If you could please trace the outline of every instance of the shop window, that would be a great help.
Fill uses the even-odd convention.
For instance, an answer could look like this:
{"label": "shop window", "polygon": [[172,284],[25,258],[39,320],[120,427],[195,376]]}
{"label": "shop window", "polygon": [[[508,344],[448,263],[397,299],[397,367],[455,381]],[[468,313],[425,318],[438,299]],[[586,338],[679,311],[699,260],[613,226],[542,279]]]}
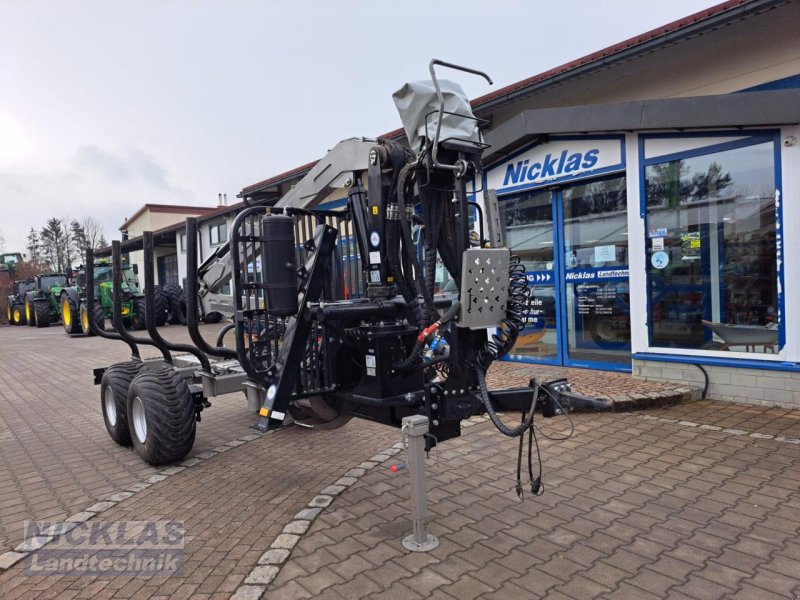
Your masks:
{"label": "shop window", "polygon": [[768,354],[778,350],[780,322],[778,285],[775,142],[771,138],[761,137],[724,145],[667,156],[663,160],[649,159],[645,164],[646,241],[649,301],[649,337],[651,346]]}
{"label": "shop window", "polygon": [[225,222],[214,224],[209,226],[209,235],[210,245],[213,246],[221,245],[227,241],[227,227]]}

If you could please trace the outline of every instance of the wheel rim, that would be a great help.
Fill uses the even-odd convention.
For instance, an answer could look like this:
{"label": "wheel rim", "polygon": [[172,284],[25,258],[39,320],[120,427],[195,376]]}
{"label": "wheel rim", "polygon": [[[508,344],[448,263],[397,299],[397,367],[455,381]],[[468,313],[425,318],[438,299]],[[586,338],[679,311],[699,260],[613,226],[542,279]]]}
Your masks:
{"label": "wheel rim", "polygon": [[89,328],[89,324],[88,313],[85,309],[82,314],[82,323],[84,330],[88,330]]}
{"label": "wheel rim", "polygon": [[71,313],[68,301],[66,299],[62,301],[62,320],[65,326],[68,327],[71,325]]}
{"label": "wheel rim", "polygon": [[12,314],[11,307],[9,304],[7,307],[7,318],[10,323],[12,320]]}
{"label": "wheel rim", "polygon": [[109,385],[105,391],[104,403],[107,420],[113,428],[117,422],[117,414],[116,405],[114,397],[113,391]]}
{"label": "wheel rim", "polygon": [[143,444],[146,442],[147,428],[144,405],[140,397],[136,396],[132,402],[132,417],[134,432],[139,442]]}
{"label": "wheel rim", "polygon": [[21,315],[20,310],[19,308],[15,308],[13,314],[13,319],[14,323],[19,323],[21,320]]}
{"label": "wheel rim", "polygon": [[30,309],[30,305],[26,301],[25,306],[25,310],[26,318],[30,323],[31,318]]}

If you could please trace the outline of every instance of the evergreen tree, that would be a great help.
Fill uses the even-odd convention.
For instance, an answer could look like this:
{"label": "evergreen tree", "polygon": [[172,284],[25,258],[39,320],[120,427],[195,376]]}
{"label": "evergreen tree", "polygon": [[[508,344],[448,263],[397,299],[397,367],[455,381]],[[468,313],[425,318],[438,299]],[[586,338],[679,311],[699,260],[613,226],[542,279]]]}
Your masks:
{"label": "evergreen tree", "polygon": [[34,263],[38,263],[42,261],[42,251],[41,244],[38,232],[32,227],[27,237],[27,248],[30,262]]}

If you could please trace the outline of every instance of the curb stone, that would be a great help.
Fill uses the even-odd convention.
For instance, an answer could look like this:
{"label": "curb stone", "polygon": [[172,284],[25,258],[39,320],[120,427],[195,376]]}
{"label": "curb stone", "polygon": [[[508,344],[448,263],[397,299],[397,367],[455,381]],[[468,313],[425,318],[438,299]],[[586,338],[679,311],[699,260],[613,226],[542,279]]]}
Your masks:
{"label": "curb stone", "polygon": [[[337,496],[348,489],[374,468],[401,452],[405,447],[400,441],[369,459],[350,469],[332,485],[327,486],[316,496],[309,501],[306,507],[297,513],[292,520],[283,528],[283,532],[276,537],[247,576],[244,581],[231,596],[231,600],[258,600],[265,598],[269,585],[277,576],[290,557],[293,548],[310,529],[313,523],[323,510],[331,505]],[[471,426],[488,420],[487,416],[481,415],[462,422]],[[330,488],[338,489],[335,494]],[[303,531],[295,535],[302,527]],[[288,542],[292,545],[287,547]]]}
{"label": "curb stone", "polygon": [[740,429],[727,428],[723,429],[722,427],[714,425],[700,424],[694,422],[660,417],[653,415],[644,415],[638,415],[640,419],[650,420],[654,420],[665,423],[669,423],[685,427],[696,427],[699,429],[710,431],[716,431],[734,436],[744,436],[756,439],[771,440],[781,443],[786,443],[796,445],[800,445],[800,438],[791,438],[784,436],[776,436],[772,434],[768,434],[756,432],[752,432]]}

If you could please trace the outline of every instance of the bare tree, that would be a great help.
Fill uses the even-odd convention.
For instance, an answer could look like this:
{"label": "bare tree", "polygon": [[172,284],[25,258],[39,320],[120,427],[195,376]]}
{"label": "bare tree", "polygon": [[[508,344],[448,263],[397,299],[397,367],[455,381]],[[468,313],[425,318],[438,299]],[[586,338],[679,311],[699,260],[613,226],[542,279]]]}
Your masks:
{"label": "bare tree", "polygon": [[2,252],[5,248],[5,240],[2,234],[2,230],[0,230],[0,252]]}

